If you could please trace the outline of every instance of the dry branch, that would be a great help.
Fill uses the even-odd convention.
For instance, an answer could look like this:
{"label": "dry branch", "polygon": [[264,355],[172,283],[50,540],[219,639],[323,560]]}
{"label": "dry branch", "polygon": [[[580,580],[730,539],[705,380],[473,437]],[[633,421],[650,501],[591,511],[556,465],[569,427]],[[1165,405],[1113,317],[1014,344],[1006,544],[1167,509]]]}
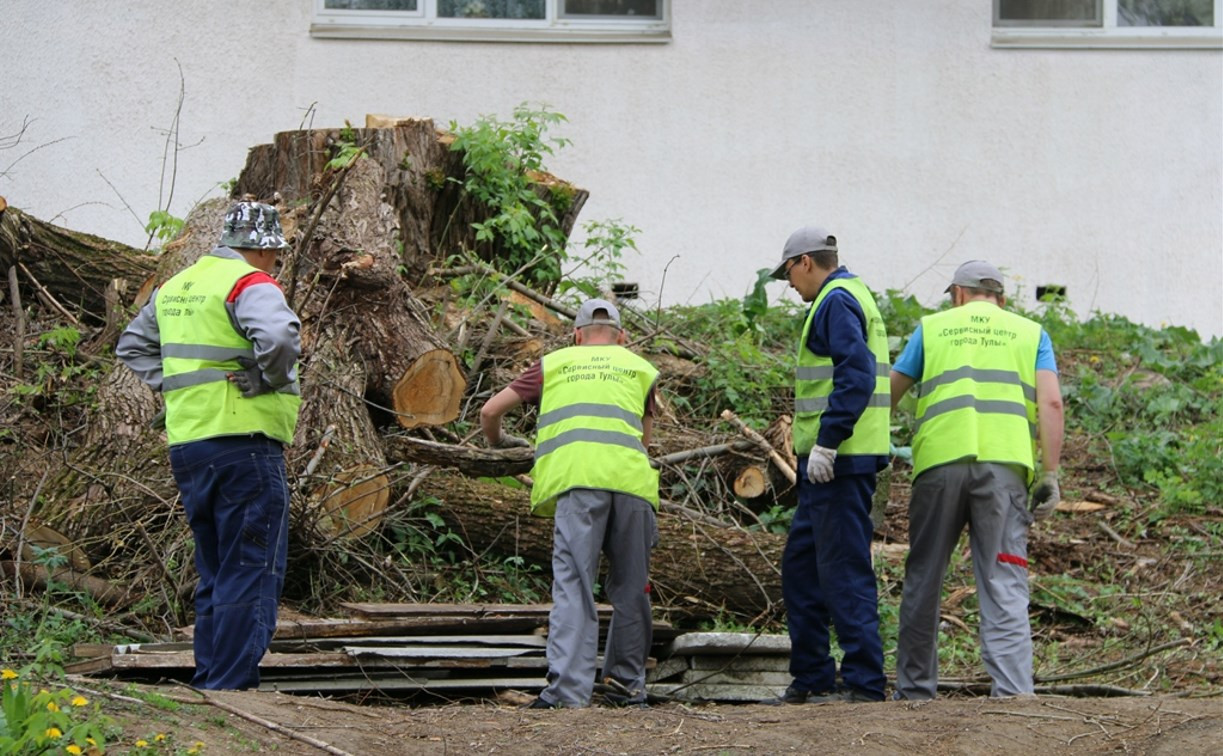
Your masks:
{"label": "dry branch", "polygon": [[458,469],[462,474],[472,477],[499,477],[516,475],[529,472],[533,464],[533,450],[529,448],[485,449],[464,445],[448,444],[400,435],[385,438],[388,457],[394,461],[419,463]]}
{"label": "dry branch", "polygon": [[796,472],[765,438],[749,427],[731,410],[727,409],[720,414],[722,418],[736,425],[744,434],[761,448],[773,461],[782,472],[792,485],[796,483]]}

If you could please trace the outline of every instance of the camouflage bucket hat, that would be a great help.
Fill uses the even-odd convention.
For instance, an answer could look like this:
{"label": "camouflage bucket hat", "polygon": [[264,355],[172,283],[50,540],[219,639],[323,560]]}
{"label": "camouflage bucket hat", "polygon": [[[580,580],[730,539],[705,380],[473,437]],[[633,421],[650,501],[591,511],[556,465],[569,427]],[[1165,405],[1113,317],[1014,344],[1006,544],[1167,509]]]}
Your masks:
{"label": "camouflage bucket hat", "polygon": [[219,244],[238,249],[281,249],[289,246],[284,237],[277,210],[270,205],[249,201],[241,201],[232,206],[225,217],[224,228]]}

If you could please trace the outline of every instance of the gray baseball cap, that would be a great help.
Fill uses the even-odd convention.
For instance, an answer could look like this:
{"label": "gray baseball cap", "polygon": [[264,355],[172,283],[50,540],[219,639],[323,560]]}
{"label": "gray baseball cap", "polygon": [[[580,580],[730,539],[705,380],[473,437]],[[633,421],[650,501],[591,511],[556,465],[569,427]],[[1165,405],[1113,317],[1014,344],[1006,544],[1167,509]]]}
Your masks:
{"label": "gray baseball cap", "polygon": [[811,252],[828,251],[837,251],[837,245],[836,238],[821,227],[815,226],[807,226],[799,229],[790,235],[785,244],[780,262],[770,275],[773,279],[786,280],[785,264],[789,260]]}
{"label": "gray baseball cap", "polygon": [[281,249],[289,246],[284,237],[277,209],[271,205],[250,201],[239,201],[231,207],[225,218],[220,244],[234,249]]}
{"label": "gray baseball cap", "polygon": [[[592,325],[608,325],[622,329],[619,313],[615,305],[605,299],[589,299],[581,306],[574,320],[574,328],[580,328]],[[606,310],[606,317],[595,318],[595,313],[599,310]]]}
{"label": "gray baseball cap", "polygon": [[1003,293],[1003,275],[994,265],[982,260],[971,260],[960,265],[955,272],[951,284],[945,289],[945,293],[950,293],[952,285],[981,289],[994,292],[999,294]]}

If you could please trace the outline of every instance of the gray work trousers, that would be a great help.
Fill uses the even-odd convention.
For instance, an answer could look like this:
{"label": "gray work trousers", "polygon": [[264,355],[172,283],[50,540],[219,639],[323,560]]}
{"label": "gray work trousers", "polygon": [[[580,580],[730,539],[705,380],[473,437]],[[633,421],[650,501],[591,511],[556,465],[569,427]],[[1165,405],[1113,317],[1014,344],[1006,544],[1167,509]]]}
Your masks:
{"label": "gray work trousers", "polygon": [[897,661],[897,697],[918,700],[934,699],[937,690],[939,609],[942,585],[948,562],[965,524],[969,526],[971,551],[979,605],[981,656],[993,683],[992,696],[1030,695],[1033,691],[1032,646],[1028,610],[1027,531],[1033,519],[1027,508],[1027,493],[1022,468],[998,463],[958,462],[927,469],[914,480],[909,511],[909,552],[906,562],[901,606]]}
{"label": "gray work trousers", "polygon": [[627,494],[602,490],[572,489],[558,497],[554,529],[553,563],[553,607],[549,617],[547,689],[540,696],[547,702],[568,707],[582,707],[590,705],[596,670],[599,626],[594,594],[601,551],[608,557],[608,573],[605,591],[613,610],[604,653],[603,677],[610,676],[635,693],[632,701],[645,701],[645,666],[652,641],[652,625],[649,578],[649,553],[659,538],[655,513],[649,502]]}

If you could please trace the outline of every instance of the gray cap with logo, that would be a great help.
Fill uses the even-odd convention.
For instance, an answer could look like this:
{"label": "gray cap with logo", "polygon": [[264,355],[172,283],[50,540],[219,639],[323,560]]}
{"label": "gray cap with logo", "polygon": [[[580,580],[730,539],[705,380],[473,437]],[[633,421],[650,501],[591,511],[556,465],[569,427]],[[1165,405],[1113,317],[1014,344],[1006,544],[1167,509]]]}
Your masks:
{"label": "gray cap with logo", "polygon": [[267,204],[250,201],[239,201],[232,206],[225,217],[224,226],[220,241],[221,245],[237,249],[281,249],[289,246],[284,237],[276,208]]}
{"label": "gray cap with logo", "polygon": [[824,228],[816,226],[807,226],[799,229],[790,235],[785,244],[780,262],[770,275],[773,279],[786,280],[786,262],[807,253],[823,251],[837,251],[836,237],[828,233]]}
{"label": "gray cap with logo", "polygon": [[955,272],[952,282],[944,292],[950,293],[952,286],[959,286],[980,289],[1000,294],[1004,292],[1003,283],[1003,275],[994,265],[982,260],[971,260],[960,265]]}
{"label": "gray cap with logo", "polygon": [[[580,328],[593,325],[607,325],[622,329],[619,313],[615,305],[605,299],[589,299],[581,306],[574,320],[574,328]],[[595,317],[598,310],[604,310],[607,314],[602,317]]]}

